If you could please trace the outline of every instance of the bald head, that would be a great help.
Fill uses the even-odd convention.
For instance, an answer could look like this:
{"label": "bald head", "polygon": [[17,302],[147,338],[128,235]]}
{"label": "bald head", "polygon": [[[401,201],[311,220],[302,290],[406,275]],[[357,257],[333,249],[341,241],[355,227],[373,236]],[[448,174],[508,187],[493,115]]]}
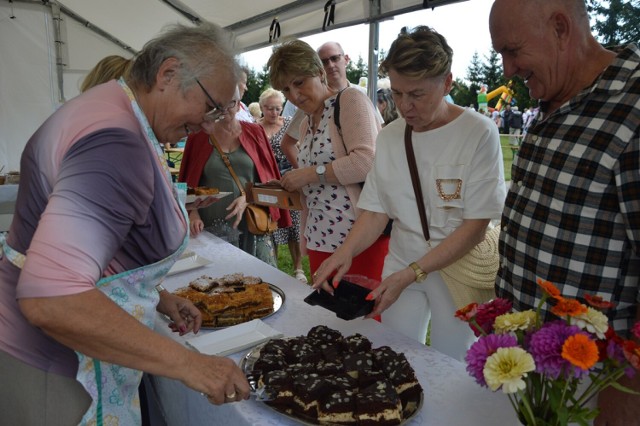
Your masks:
{"label": "bald head", "polygon": [[316,50],[321,60],[327,76],[327,81],[330,87],[335,90],[341,90],[345,88],[350,84],[346,76],[346,67],[349,61],[348,55],[345,55],[344,51],[339,43],[331,41],[323,44]]}
{"label": "bald head", "polygon": [[614,56],[600,45],[591,33],[584,0],[495,0],[490,13],[489,24],[493,47],[502,57],[504,75],[508,79],[518,75],[524,80],[532,98],[549,102],[551,108],[557,107],[578,93],[592,82]]}

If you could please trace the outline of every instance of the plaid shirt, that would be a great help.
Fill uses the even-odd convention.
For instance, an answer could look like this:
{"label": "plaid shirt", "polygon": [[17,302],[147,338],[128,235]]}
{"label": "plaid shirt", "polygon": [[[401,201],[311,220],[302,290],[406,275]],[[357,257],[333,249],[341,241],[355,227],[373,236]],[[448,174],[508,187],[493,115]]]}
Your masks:
{"label": "plaid shirt", "polygon": [[[614,61],[594,83],[551,114],[545,113],[545,105],[541,103],[541,112],[530,127],[512,169],[512,183],[505,204],[500,242],[501,266],[497,280],[497,296],[514,301],[515,310],[535,309],[543,293],[535,281],[539,278],[553,282],[566,297],[581,297],[586,293],[601,296],[617,305],[607,312],[615,330],[625,334],[635,321],[639,297],[640,257],[640,49],[632,44],[623,49]],[[553,316],[546,310],[547,320]]]}

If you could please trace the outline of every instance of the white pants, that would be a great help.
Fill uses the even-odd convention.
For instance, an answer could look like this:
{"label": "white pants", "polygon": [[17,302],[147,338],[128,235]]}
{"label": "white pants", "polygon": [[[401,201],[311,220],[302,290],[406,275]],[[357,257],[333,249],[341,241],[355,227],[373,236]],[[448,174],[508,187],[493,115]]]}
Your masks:
{"label": "white pants", "polygon": [[456,308],[446,285],[438,272],[431,272],[423,283],[414,283],[404,290],[396,302],[382,313],[382,323],[391,328],[422,343],[425,343],[429,320],[431,320],[431,347],[458,360],[463,361],[467,350],[476,339],[468,324],[455,317]]}

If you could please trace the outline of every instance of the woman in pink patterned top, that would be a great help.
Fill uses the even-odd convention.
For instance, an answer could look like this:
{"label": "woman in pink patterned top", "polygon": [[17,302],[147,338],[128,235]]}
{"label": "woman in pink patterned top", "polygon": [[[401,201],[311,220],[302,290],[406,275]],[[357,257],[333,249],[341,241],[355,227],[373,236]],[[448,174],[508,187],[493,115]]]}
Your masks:
{"label": "woman in pink patterned top", "polygon": [[[364,180],[372,166],[375,153],[375,141],[380,125],[373,105],[361,90],[350,88],[343,90],[340,96],[339,129],[334,116],[337,92],[329,87],[323,65],[317,53],[304,41],[296,40],[285,43],[276,49],[268,61],[271,85],[282,91],[289,100],[307,115],[300,128],[300,151],[297,158],[299,167],[285,174],[280,182],[288,190],[301,190],[304,209],[301,217],[302,249],[309,255],[311,273],[342,244],[360,213],[356,206]],[[376,281],[380,280],[383,263],[388,247],[388,237],[380,235],[378,241],[354,260],[349,270],[350,274],[364,275]]]}

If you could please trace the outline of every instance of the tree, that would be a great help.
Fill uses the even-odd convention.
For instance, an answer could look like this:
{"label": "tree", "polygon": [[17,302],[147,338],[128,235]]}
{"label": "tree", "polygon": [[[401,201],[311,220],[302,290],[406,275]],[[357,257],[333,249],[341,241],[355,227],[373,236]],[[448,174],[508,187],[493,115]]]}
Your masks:
{"label": "tree", "polygon": [[485,56],[486,63],[483,63],[482,70],[483,81],[488,87],[489,92],[493,89],[497,88],[506,83],[500,58],[497,52],[493,49],[491,49],[488,56]]}
{"label": "tree", "polygon": [[354,84],[358,84],[361,76],[368,77],[368,70],[366,65],[363,59],[360,55],[354,66],[354,60],[349,61],[346,67],[346,74],[347,78],[350,82]]}
{"label": "tree", "polygon": [[604,46],[609,47],[640,41],[640,0],[611,0],[604,2],[597,0],[589,0],[588,5],[588,11],[593,22],[592,28],[597,38]]}
{"label": "tree", "polygon": [[252,102],[258,101],[261,93],[268,87],[270,87],[268,75],[268,70],[265,64],[261,72],[257,72],[253,69],[250,69],[247,78],[247,89],[242,99],[243,102],[247,105]]}

